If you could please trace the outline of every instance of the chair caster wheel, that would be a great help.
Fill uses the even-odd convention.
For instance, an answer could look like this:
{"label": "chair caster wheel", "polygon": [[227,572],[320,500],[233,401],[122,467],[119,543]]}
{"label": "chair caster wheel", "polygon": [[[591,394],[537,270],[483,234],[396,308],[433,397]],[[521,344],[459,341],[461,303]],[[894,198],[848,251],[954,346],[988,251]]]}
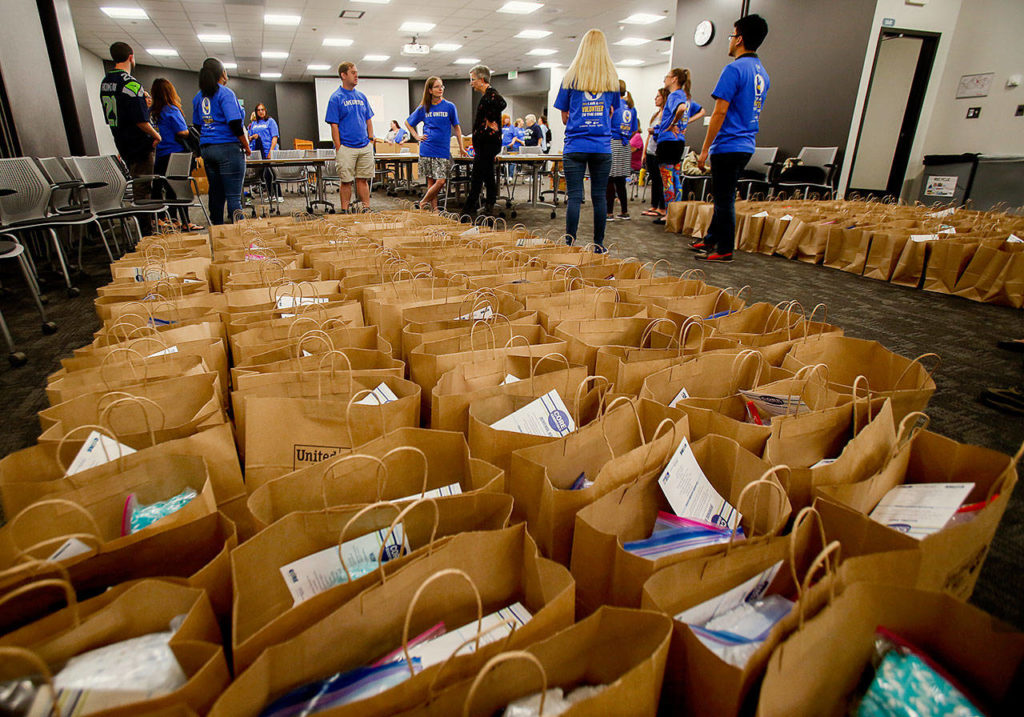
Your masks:
{"label": "chair caster wheel", "polygon": [[556,217],[556,213],[553,209],[550,214],[550,218],[553,219],[557,218]]}
{"label": "chair caster wheel", "polygon": [[505,200],[505,204],[506,208],[511,208],[512,204],[511,200]]}
{"label": "chair caster wheel", "polygon": [[50,335],[54,334],[58,331],[58,327],[56,323],[52,322],[44,322],[41,327],[43,334]]}
{"label": "chair caster wheel", "polygon": [[68,298],[75,298],[79,296],[81,292],[79,288],[75,287],[69,287],[66,291]]}
{"label": "chair caster wheel", "polygon": [[13,352],[9,354],[9,361],[12,367],[17,368],[25,365],[28,360],[26,355],[22,352]]}
{"label": "chair caster wheel", "polygon": [[517,213],[514,209],[510,214],[510,218],[514,219],[517,217]]}
{"label": "chair caster wheel", "polygon": [[49,297],[41,294],[40,298],[40,302],[45,305],[49,305]]}
{"label": "chair caster wheel", "polygon": [[335,214],[336,212],[337,211],[333,208],[330,208],[327,210],[329,214]]}

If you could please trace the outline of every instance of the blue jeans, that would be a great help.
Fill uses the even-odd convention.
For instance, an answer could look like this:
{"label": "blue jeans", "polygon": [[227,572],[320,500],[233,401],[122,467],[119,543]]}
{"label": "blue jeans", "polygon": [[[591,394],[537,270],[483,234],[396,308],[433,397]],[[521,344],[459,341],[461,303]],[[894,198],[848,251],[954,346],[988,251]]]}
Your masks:
{"label": "blue jeans", "polygon": [[224,224],[224,208],[226,200],[229,221],[233,223],[235,210],[241,210],[241,198],[245,169],[245,160],[243,150],[238,142],[202,145],[201,151],[209,187],[208,194],[208,203],[211,222],[215,225]]}
{"label": "blue jeans", "polygon": [[594,218],[594,243],[603,248],[607,214],[606,192],[612,159],[611,153],[583,153],[576,152],[563,155],[567,193],[566,234],[575,239],[577,235],[583,194],[584,174],[589,168]]}

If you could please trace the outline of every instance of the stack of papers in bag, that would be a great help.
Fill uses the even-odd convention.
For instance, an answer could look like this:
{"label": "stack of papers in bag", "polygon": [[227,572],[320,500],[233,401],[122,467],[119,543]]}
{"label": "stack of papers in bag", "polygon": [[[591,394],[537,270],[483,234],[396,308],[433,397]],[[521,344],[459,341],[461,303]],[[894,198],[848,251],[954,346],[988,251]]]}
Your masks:
{"label": "stack of papers in bag", "polygon": [[811,408],[797,395],[782,395],[766,393],[761,393],[754,391],[742,390],[738,392],[748,401],[752,402],[756,408],[760,417],[765,423],[770,424],[772,419],[777,416],[790,415],[797,415],[809,412]]}
{"label": "stack of papers in bag", "polygon": [[553,390],[491,425],[494,429],[540,436],[557,438],[562,437],[576,430],[575,424],[558,392]]}
{"label": "stack of papers in bag", "polygon": [[93,429],[89,434],[67,470],[67,476],[73,475],[117,459],[123,455],[127,456],[137,451],[132,448],[113,439]]}
{"label": "stack of papers in bag", "polygon": [[458,483],[453,483],[434,489],[428,490],[422,494],[415,494],[403,497],[393,502],[403,502],[415,500],[423,498],[433,498],[457,495],[462,494],[461,485]]}
{"label": "stack of papers in bag", "polygon": [[354,403],[358,405],[380,405],[399,400],[397,396],[386,384],[382,382],[367,395]]}
{"label": "stack of papers in bag", "polygon": [[[375,570],[379,565],[378,560],[384,540],[388,533],[389,529],[380,529],[342,543],[340,548],[345,560],[343,568],[338,546],[332,546],[287,564],[279,568],[296,605],[336,585],[349,582],[344,568],[347,567],[353,581]],[[402,525],[398,524],[388,540],[387,546],[383,551],[383,563],[407,553],[410,550]]]}
{"label": "stack of papers in bag", "polygon": [[491,318],[494,316],[494,312],[489,304],[476,310],[458,317],[458,320],[486,320]]}
{"label": "stack of papers in bag", "polygon": [[658,480],[659,485],[676,515],[680,517],[730,530],[741,521],[742,516],[732,505],[719,494],[707,478],[697,462],[687,439],[683,438]]}
{"label": "stack of papers in bag", "polygon": [[920,540],[943,529],[955,514],[974,487],[974,483],[924,483],[897,485],[886,494],[870,514],[871,519]]}

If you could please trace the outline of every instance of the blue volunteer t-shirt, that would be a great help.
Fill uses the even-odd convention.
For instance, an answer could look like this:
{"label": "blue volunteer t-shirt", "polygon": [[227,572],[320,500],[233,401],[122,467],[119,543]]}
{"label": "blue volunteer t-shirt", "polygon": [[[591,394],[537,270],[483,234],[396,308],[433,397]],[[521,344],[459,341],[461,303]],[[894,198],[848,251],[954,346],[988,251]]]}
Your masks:
{"label": "blue volunteer t-shirt", "polygon": [[635,109],[629,108],[628,104],[621,102],[619,107],[612,116],[611,121],[611,135],[613,140],[619,140],[624,145],[628,145],[631,137],[639,128],[637,115]]}
{"label": "blue volunteer t-shirt", "polygon": [[711,155],[729,152],[754,152],[755,140],[759,127],[759,119],[770,83],[768,74],[757,56],[752,53],[740,57],[725,67],[713,91],[712,96],[729,102],[729,107],[721,128],[710,148]]}
{"label": "blue volunteer t-shirt", "polygon": [[251,123],[248,129],[250,138],[251,148],[255,149],[256,139],[258,136],[260,144],[262,156],[265,159],[269,157],[273,137],[279,137],[279,130],[278,125],[272,117],[265,120],[257,119]]}
{"label": "blue volunteer t-shirt", "polygon": [[684,110],[681,120],[675,124],[679,134],[673,133],[669,126],[675,116],[679,106],[690,102],[684,90],[679,89],[672,92],[666,100],[656,137],[657,143],[676,141],[685,141],[685,132],[691,113],[690,107]]}
{"label": "blue volunteer t-shirt", "polygon": [[559,89],[554,105],[556,109],[568,112],[568,120],[565,133],[564,154],[578,152],[611,154],[611,112],[620,106],[620,97],[618,92],[594,93],[563,87]]}
{"label": "blue volunteer t-shirt", "polygon": [[401,143],[405,141],[408,133],[405,129],[401,129],[397,130],[393,140],[394,143]]}
{"label": "blue volunteer t-shirt", "polygon": [[515,126],[509,125],[502,128],[502,146],[510,146],[515,136]]}
{"label": "blue volunteer t-shirt", "polygon": [[363,148],[369,143],[369,137],[366,125],[367,121],[375,115],[365,95],[357,90],[347,90],[341,85],[332,95],[328,103],[325,119],[327,123],[338,125],[340,145],[351,148]]}
{"label": "blue volunteer t-shirt", "polygon": [[688,122],[697,114],[703,110],[703,107],[697,102],[691,99],[690,101],[687,119]]}
{"label": "blue volunteer t-shirt", "polygon": [[176,105],[168,105],[163,108],[157,121],[157,129],[161,137],[161,142],[155,147],[155,156],[159,157],[174,153],[187,151],[177,138],[177,133],[189,131],[182,112]]}
{"label": "blue volunteer t-shirt", "polygon": [[204,97],[200,91],[193,99],[193,124],[200,129],[201,135],[200,146],[206,145],[238,142],[237,138],[229,128],[228,123],[234,120],[243,120],[244,114],[238,99],[232,90],[220,84],[212,97]]}
{"label": "blue volunteer t-shirt", "polygon": [[407,120],[408,124],[414,127],[423,122],[423,132],[426,136],[425,140],[420,144],[420,157],[441,158],[451,158],[450,145],[452,133],[452,128],[460,124],[456,107],[453,103],[442,99],[439,103],[431,105],[428,111],[421,103]]}

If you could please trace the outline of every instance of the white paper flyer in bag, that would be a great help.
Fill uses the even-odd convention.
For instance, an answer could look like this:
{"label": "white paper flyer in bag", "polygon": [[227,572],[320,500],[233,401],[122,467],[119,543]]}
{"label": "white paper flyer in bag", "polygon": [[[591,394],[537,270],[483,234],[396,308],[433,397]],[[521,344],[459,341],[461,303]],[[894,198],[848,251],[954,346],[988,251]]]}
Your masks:
{"label": "white paper flyer in bag", "polygon": [[136,452],[133,448],[119,442],[93,429],[89,434],[67,470],[67,475],[73,475],[117,459],[122,455],[126,456]]}
{"label": "white paper flyer in bag", "polygon": [[738,511],[718,493],[703,472],[694,456],[689,442],[684,437],[658,480],[659,485],[676,515],[716,526],[732,529],[738,524],[742,517]]}
{"label": "white paper flyer in bag", "polygon": [[381,405],[399,400],[397,396],[386,384],[382,382],[367,395],[354,403],[358,405]]}
{"label": "white paper flyer in bag", "polygon": [[963,503],[974,487],[974,483],[925,483],[899,485],[890,490],[870,513],[872,519],[919,540],[943,529]]}
{"label": "white paper flyer in bag", "polygon": [[567,435],[577,429],[569,412],[557,391],[553,390],[491,425],[495,429],[532,435],[558,438]]}
{"label": "white paper flyer in bag", "polygon": [[780,395],[740,389],[739,393],[748,401],[753,402],[761,418],[770,423],[772,418],[787,415],[797,415],[809,412],[811,408],[797,395]]}

